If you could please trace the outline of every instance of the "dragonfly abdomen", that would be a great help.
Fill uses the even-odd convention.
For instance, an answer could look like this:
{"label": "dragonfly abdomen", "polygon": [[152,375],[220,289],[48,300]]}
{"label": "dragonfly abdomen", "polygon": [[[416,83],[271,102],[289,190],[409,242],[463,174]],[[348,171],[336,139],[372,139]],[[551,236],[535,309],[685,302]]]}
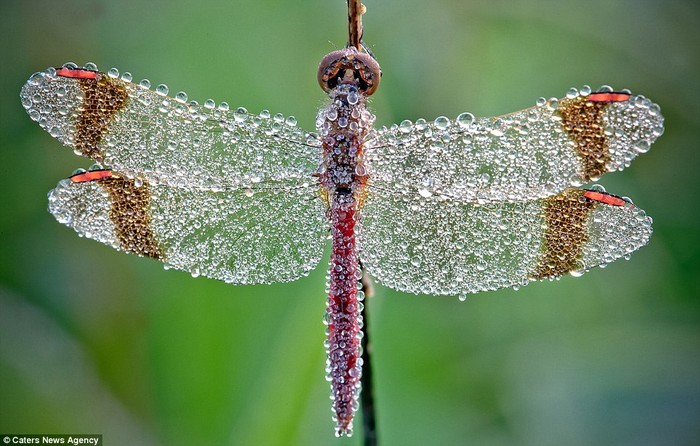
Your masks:
{"label": "dragonfly abdomen", "polygon": [[352,434],[352,420],[358,404],[359,384],[362,363],[360,347],[362,318],[361,313],[361,303],[358,298],[358,281],[361,276],[356,246],[357,218],[358,206],[354,194],[334,193],[330,205],[332,248],[330,264],[327,309],[327,376],[331,384],[331,393],[336,422],[336,432],[338,436]]}

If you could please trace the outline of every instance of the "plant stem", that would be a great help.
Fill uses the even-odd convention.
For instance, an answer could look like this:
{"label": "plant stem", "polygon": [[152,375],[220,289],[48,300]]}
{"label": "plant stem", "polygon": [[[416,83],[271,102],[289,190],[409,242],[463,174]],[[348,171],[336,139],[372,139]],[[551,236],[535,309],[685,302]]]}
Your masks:
{"label": "plant stem", "polygon": [[361,283],[362,290],[365,294],[365,299],[362,311],[362,319],[364,323],[362,330],[363,334],[361,342],[362,350],[363,370],[361,378],[362,389],[360,395],[360,404],[362,413],[363,431],[363,442],[364,446],[376,446],[378,442],[376,427],[376,416],[372,380],[371,346],[369,342],[369,334],[367,312],[369,304],[368,299],[373,293],[373,286],[363,267]]}

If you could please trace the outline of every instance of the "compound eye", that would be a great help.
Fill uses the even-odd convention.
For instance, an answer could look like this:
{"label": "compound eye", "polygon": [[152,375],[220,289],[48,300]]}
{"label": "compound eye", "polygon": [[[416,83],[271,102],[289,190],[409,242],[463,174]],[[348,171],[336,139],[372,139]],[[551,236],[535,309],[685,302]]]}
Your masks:
{"label": "compound eye", "polygon": [[341,83],[352,83],[363,93],[368,96],[376,91],[381,77],[381,69],[379,65],[373,57],[366,53],[360,53],[353,46],[342,50],[338,50],[330,53],[323,58],[319,66],[318,75],[318,80],[319,84],[324,91],[328,93]]}

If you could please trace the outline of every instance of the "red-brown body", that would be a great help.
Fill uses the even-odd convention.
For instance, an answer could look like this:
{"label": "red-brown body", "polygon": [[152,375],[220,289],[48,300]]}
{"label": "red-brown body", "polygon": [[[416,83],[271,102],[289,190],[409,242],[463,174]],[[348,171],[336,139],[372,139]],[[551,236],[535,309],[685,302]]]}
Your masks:
{"label": "red-brown body", "polygon": [[356,59],[358,54],[353,48],[332,53],[321,64],[319,79],[331,98],[330,106],[320,111],[317,121],[317,126],[323,142],[323,164],[319,174],[319,181],[324,196],[327,200],[331,231],[332,248],[329,272],[329,290],[327,306],[328,337],[327,342],[328,357],[327,376],[331,383],[331,391],[336,422],[336,435],[351,435],[353,417],[358,405],[359,387],[362,364],[360,344],[362,333],[361,300],[358,296],[358,284],[361,274],[358,256],[357,235],[360,228],[360,210],[368,178],[363,162],[363,142],[372,127],[374,117],[366,108],[367,75],[361,69],[366,66],[365,61]]}

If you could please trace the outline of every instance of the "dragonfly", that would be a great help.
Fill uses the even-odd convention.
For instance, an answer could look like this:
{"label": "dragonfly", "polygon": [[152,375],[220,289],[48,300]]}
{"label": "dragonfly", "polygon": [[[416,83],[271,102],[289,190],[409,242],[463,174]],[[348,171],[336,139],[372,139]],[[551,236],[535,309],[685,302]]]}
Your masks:
{"label": "dragonfly", "polygon": [[363,268],[383,285],[407,293],[460,296],[507,287],[520,287],[532,281],[579,274],[628,256],[650,240],[653,220],[627,198],[609,194],[601,187],[579,188],[609,172],[624,169],[664,132],[660,107],[644,96],[608,87],[570,89],[559,98],[539,98],[531,108],[496,117],[476,117],[467,111],[453,118],[407,121],[377,129],[366,101],[378,88],[382,72],[376,58],[362,46],[351,45],[324,56],[317,72],[318,83],[330,99],[317,115],[315,133],[300,128],[295,119],[264,110],[257,114],[208,99],[200,104],[181,92],[170,96],[166,85],[153,86],[148,80],[134,81],[132,74],[114,69],[100,71],[95,64],[66,64],[33,74],[21,90],[21,101],[29,116],[53,137],[96,164],[88,170],[78,170],[49,193],[49,209],[56,219],[82,235],[126,252],[153,258],[172,268],[234,284],[264,284],[296,280],[316,268],[330,240],[331,254],[328,272],[325,345],[336,436],[351,435],[360,392],[363,291],[357,289]]}

